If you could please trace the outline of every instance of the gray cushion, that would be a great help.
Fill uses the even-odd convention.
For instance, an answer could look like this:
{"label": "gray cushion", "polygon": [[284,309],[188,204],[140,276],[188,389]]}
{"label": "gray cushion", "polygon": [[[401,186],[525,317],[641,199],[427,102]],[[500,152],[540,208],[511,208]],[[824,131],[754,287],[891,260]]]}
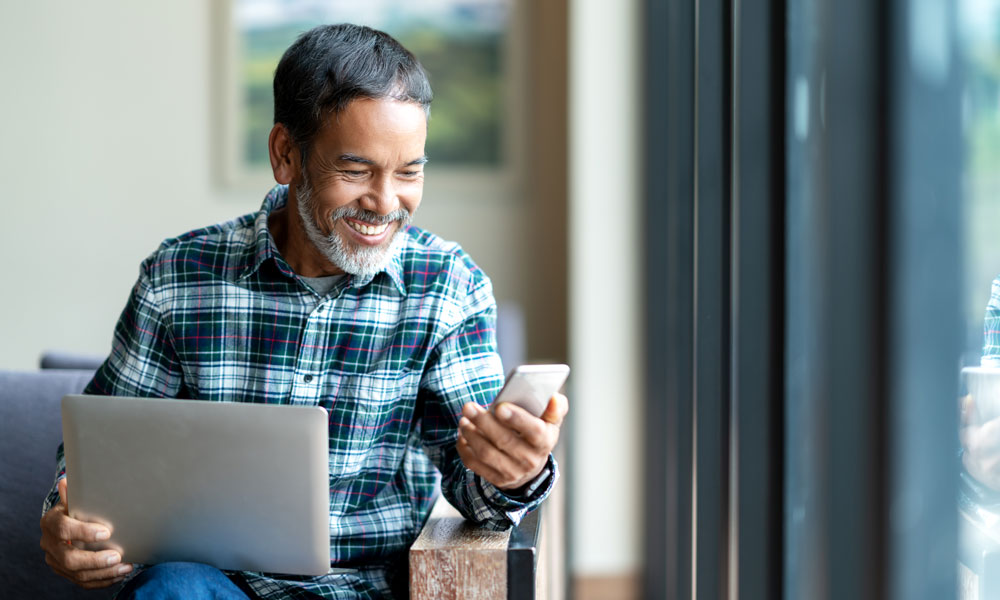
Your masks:
{"label": "gray cushion", "polygon": [[87,354],[74,353],[63,351],[45,351],[40,358],[40,369],[63,369],[95,371],[103,362],[106,357]]}
{"label": "gray cushion", "polygon": [[61,440],[61,420],[60,401],[65,394],[81,392],[92,376],[92,371],[61,370],[57,371],[22,372],[0,371],[0,475],[0,566],[0,595],[6,598],[108,598],[109,591],[85,591],[55,575],[44,562],[44,554],[39,546],[40,534],[39,522],[42,503],[53,481],[57,447]]}

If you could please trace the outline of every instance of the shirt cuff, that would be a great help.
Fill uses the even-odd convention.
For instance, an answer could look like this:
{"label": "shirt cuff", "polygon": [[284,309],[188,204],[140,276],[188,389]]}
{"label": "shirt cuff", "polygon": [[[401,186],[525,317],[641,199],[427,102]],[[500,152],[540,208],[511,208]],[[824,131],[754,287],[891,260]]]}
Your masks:
{"label": "shirt cuff", "polygon": [[47,496],[43,502],[42,511],[42,517],[50,510],[59,503],[60,499],[58,488],[58,482],[66,477],[63,471],[56,478]]}
{"label": "shirt cuff", "polygon": [[537,489],[548,480],[551,473],[550,468],[546,466],[534,479],[514,490],[510,490],[502,491],[503,494],[509,498],[517,501],[526,503],[532,500]]}
{"label": "shirt cuff", "polygon": [[558,467],[552,455],[550,454],[545,465],[539,475],[522,487],[512,491],[503,491],[488,481],[476,474],[476,480],[480,493],[489,505],[498,510],[509,513],[519,513],[518,518],[524,513],[535,508],[540,502],[546,498],[558,477]]}

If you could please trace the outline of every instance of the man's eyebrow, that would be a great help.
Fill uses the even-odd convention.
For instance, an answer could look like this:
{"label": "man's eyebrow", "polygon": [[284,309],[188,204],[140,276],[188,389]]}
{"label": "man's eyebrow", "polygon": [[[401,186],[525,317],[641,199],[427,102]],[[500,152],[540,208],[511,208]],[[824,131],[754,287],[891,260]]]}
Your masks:
{"label": "man's eyebrow", "polygon": [[375,162],[371,160],[351,153],[346,153],[348,154],[343,154],[338,157],[338,162],[342,161],[359,163],[365,165],[374,166]]}
{"label": "man's eyebrow", "polygon": [[[337,160],[339,162],[352,162],[370,166],[374,166],[375,162],[369,159],[351,153],[347,153],[339,156]],[[422,165],[428,162],[427,156],[422,156],[405,164],[404,166]]]}

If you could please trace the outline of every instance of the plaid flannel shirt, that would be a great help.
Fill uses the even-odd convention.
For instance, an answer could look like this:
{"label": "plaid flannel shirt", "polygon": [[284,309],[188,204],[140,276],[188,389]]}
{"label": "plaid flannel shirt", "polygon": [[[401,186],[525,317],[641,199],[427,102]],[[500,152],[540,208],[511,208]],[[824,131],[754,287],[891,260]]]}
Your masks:
{"label": "plaid flannel shirt", "polygon": [[[469,519],[491,529],[507,529],[544,499],[558,475],[551,455],[546,476],[538,478],[522,498],[507,495],[463,466],[455,447],[462,404],[471,400],[487,407],[503,384],[503,369],[495,345],[495,305],[489,280],[459,247],[413,226],[401,233],[405,242],[383,271],[365,280],[348,275],[322,298],[297,276],[278,252],[267,226],[268,213],[287,203],[287,187],[277,185],[267,196],[259,212],[167,240],[143,262],[138,280],[115,329],[111,353],[84,392],[92,394],[321,406],[329,412],[331,564],[355,569],[319,577],[272,577],[257,573],[239,573],[253,591],[264,598],[383,597],[406,585],[393,565],[402,560],[431,508],[439,481],[443,495]],[[63,447],[59,445],[57,481],[65,474]],[[46,511],[59,501],[55,484],[43,507]]]}
{"label": "plaid flannel shirt", "polygon": [[984,320],[984,339],[983,354],[981,360],[981,366],[1000,367],[1000,276],[992,282],[991,296],[987,305]]}

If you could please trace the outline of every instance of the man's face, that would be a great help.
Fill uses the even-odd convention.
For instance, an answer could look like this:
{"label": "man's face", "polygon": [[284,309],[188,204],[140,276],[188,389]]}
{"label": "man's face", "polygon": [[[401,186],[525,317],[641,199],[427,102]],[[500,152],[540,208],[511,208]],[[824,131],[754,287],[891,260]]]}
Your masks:
{"label": "man's face", "polygon": [[363,277],[378,272],[392,256],[399,232],[405,227],[421,201],[423,185],[424,145],[426,137],[426,118],[423,108],[416,103],[382,99],[360,99],[351,102],[343,111],[330,116],[314,140],[301,174],[291,185],[306,234],[322,255],[342,271]]}

